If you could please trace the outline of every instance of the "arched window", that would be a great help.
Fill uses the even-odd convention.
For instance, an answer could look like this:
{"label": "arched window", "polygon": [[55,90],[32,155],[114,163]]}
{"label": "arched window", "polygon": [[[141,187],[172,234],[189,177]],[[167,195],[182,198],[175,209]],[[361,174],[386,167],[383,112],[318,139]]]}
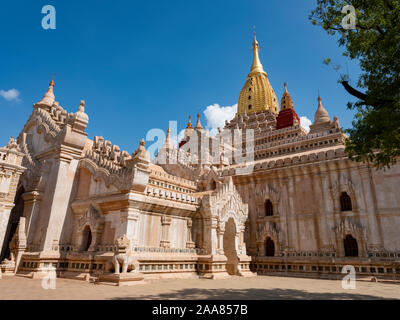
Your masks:
{"label": "arched window", "polygon": [[340,195],[341,211],[352,211],[352,202],[350,197],[346,192],[342,192],[341,197]]}
{"label": "arched window", "polygon": [[273,216],[273,207],[272,202],[268,199],[267,201],[266,199],[265,206],[265,216]]}
{"label": "arched window", "polygon": [[345,256],[348,257],[358,257],[358,247],[357,240],[350,235],[346,235],[344,242]]}
{"label": "arched window", "polygon": [[269,237],[267,237],[265,244],[265,256],[269,256],[270,257],[275,255],[275,250],[274,241]]}

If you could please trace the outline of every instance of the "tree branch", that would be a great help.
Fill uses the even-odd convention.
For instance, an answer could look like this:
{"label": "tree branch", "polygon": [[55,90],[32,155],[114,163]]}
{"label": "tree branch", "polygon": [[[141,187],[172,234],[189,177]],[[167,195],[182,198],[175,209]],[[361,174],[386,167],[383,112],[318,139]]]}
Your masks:
{"label": "tree branch", "polygon": [[357,90],[349,85],[348,81],[341,81],[341,83],[344,88],[347,92],[353,96],[354,96],[361,100],[366,101],[367,97],[367,95]]}

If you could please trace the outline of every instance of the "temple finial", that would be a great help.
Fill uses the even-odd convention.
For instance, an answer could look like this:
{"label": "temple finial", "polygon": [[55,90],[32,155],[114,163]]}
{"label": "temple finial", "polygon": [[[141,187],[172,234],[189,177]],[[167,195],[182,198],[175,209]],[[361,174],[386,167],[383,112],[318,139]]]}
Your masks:
{"label": "temple finial", "polygon": [[52,79],[49,84],[49,86],[53,86],[54,88],[55,82],[54,83],[55,72],[53,72]]}
{"label": "temple finial", "polygon": [[54,72],[53,75],[52,79],[49,84],[49,87],[47,91],[41,100],[37,104],[52,106],[55,101],[55,98],[53,90],[55,84],[54,81]]}
{"label": "temple finial", "polygon": [[253,60],[251,68],[250,73],[265,73],[265,72],[261,63],[259,59],[259,45],[257,39],[256,40],[255,29],[254,32],[254,38],[252,46],[253,50]]}
{"label": "temple finial", "polygon": [[192,127],[191,119],[191,115],[189,115],[189,120],[186,128],[189,129],[193,128]]}
{"label": "temple finial", "polygon": [[164,146],[166,148],[171,148],[171,142],[170,133],[170,129],[168,126],[167,134]]}
{"label": "temple finial", "polygon": [[200,121],[200,113],[198,113],[197,116],[197,122],[195,128],[196,129],[203,129],[203,128]]}

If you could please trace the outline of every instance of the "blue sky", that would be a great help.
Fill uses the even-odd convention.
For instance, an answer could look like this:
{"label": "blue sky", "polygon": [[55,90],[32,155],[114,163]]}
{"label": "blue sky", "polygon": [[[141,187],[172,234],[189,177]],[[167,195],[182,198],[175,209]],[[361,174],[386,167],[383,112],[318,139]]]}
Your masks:
{"label": "blue sky", "polygon": [[[56,100],[70,112],[76,112],[81,99],[86,100],[86,111],[91,119],[87,130],[90,138],[100,135],[130,152],[136,149],[139,141],[152,128],[166,129],[169,120],[177,120],[179,129],[184,129],[189,113],[193,118],[201,111],[203,124],[208,124],[203,112],[210,105],[230,106],[235,105],[250,68],[252,56],[251,45],[254,24],[260,46],[260,59],[279,100],[283,92],[283,84],[286,79],[298,115],[313,119],[317,104],[317,95],[320,90],[324,105],[331,117],[337,115],[343,127],[350,127],[353,114],[345,108],[348,101],[354,101],[337,82],[339,73],[321,62],[329,56],[334,63],[348,69],[353,83],[356,83],[359,71],[357,62],[348,61],[343,57],[334,37],[328,36],[322,29],[311,24],[307,17],[317,2],[312,0],[243,0],[129,1],[77,0],[63,1],[12,0],[2,2],[0,14],[0,67],[0,108],[1,114],[0,145],[5,145],[11,135],[17,136],[31,113],[33,104],[42,98],[54,71]],[[41,27],[42,7],[51,3],[56,9],[56,30],[45,30]],[[19,96],[15,99],[5,93],[12,89],[18,90]]]}

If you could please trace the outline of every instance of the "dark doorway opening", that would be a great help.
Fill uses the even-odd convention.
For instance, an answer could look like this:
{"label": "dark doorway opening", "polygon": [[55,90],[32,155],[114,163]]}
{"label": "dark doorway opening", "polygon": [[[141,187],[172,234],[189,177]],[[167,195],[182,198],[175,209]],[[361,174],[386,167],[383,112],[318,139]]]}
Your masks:
{"label": "dark doorway opening", "polygon": [[23,216],[24,208],[24,201],[22,196],[25,192],[24,187],[20,187],[17,192],[14,200],[15,206],[11,211],[9,221],[7,227],[0,257],[0,263],[4,259],[10,257],[10,250],[9,245],[15,233],[19,223],[20,218]]}
{"label": "dark doorway opening", "polygon": [[345,256],[348,257],[358,257],[358,247],[357,240],[350,235],[346,235],[345,239],[344,240],[344,244]]}
{"label": "dark doorway opening", "polygon": [[82,251],[88,251],[91,245],[92,241],[92,235],[91,230],[89,226],[86,226],[83,232],[82,241],[82,245],[81,247]]}
{"label": "dark doorway opening", "polygon": [[275,254],[275,248],[274,241],[269,237],[267,237],[265,245],[265,255],[271,257],[273,257]]}

